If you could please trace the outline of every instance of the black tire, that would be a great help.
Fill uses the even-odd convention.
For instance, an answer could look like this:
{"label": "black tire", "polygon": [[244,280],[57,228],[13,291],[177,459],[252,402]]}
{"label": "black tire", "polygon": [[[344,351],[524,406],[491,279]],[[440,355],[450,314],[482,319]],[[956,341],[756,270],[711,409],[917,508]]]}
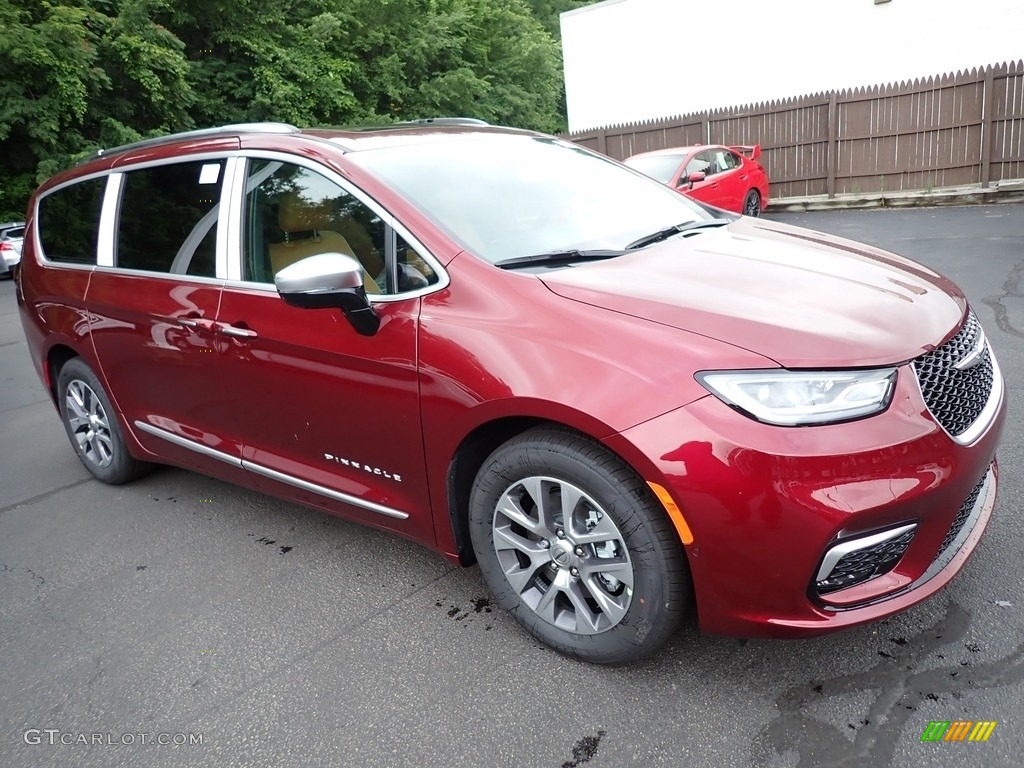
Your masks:
{"label": "black tire", "polygon": [[759,191],[751,188],[745,196],[742,211],[743,215],[755,217],[759,217],[761,213],[761,197]]}
{"label": "black tire", "polygon": [[[678,629],[691,603],[690,577],[681,543],[667,515],[645,484],[625,463],[598,444],[574,432],[552,428],[535,428],[515,437],[494,451],[479,470],[471,497],[469,518],[472,543],[483,576],[498,603],[535,637],[568,657],[601,664],[627,664],[657,649]],[[519,515],[528,508],[535,495],[553,502],[547,514],[533,506],[533,517]],[[569,493],[579,500],[570,505],[568,523],[562,502]],[[554,520],[554,532],[542,522],[548,518]],[[608,537],[597,545],[587,540]]]}
{"label": "black tire", "polygon": [[83,465],[94,477],[105,483],[115,485],[126,483],[151,471],[152,465],[138,460],[131,456],[123,439],[117,416],[103,387],[88,365],[79,358],[72,358],[61,367],[57,383],[58,402],[62,421],[71,443]]}

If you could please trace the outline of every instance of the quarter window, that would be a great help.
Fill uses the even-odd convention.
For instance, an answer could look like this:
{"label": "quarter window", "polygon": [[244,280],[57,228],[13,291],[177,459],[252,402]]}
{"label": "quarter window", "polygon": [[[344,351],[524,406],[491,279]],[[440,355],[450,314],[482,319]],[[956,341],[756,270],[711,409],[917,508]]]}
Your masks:
{"label": "quarter window", "polygon": [[210,277],[216,276],[216,227],[223,175],[224,160],[209,160],[158,166],[125,173],[119,217],[116,264],[121,268]]}
{"label": "quarter window", "polygon": [[717,171],[721,172],[734,169],[740,166],[741,162],[737,155],[730,151],[726,150],[715,150],[715,163]]}
{"label": "quarter window", "polygon": [[38,215],[38,229],[43,256],[53,262],[89,265],[96,263],[99,221],[106,178],[97,178],[69,185],[44,196],[39,200]]}

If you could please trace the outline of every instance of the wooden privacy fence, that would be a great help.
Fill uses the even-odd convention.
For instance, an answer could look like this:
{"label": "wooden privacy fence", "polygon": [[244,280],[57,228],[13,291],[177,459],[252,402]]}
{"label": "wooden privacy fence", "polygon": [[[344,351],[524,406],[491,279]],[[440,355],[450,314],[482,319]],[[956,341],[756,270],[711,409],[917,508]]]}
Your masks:
{"label": "wooden privacy fence", "polygon": [[975,184],[987,187],[993,182],[1024,177],[1024,61],[907,82],[839,91],[687,115],[636,124],[607,127],[568,135],[569,140],[620,160],[638,152],[703,143],[732,145],[760,143],[774,198],[880,192]]}

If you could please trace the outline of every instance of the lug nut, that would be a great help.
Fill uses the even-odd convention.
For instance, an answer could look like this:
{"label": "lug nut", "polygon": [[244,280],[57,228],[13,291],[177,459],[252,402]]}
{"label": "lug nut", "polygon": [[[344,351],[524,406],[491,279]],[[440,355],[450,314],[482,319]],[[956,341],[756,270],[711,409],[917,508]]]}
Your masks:
{"label": "lug nut", "polygon": [[574,577],[578,577],[580,572],[578,568],[574,567],[573,566],[570,570],[570,574]]}
{"label": "lug nut", "polygon": [[579,546],[575,547],[574,552],[576,556],[582,556],[584,555],[584,551],[583,547]]}
{"label": "lug nut", "polygon": [[566,536],[565,531],[561,529],[558,529],[556,533],[557,537],[560,539],[564,539]]}
{"label": "lug nut", "polygon": [[539,545],[544,549],[549,549],[550,547],[550,543],[547,539],[542,539],[539,541]]}

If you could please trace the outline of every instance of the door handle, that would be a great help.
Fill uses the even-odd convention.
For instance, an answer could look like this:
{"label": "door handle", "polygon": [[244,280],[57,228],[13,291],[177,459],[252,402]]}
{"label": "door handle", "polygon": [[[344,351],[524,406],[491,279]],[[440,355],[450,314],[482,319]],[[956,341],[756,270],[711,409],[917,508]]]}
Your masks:
{"label": "door handle", "polygon": [[225,323],[217,323],[217,330],[222,334],[233,338],[246,339],[254,339],[258,337],[257,332],[251,329],[235,326]]}
{"label": "door handle", "polygon": [[215,323],[211,320],[196,316],[191,317],[184,317],[178,318],[179,325],[187,329],[194,331],[199,331],[201,330],[211,332],[214,330]]}

